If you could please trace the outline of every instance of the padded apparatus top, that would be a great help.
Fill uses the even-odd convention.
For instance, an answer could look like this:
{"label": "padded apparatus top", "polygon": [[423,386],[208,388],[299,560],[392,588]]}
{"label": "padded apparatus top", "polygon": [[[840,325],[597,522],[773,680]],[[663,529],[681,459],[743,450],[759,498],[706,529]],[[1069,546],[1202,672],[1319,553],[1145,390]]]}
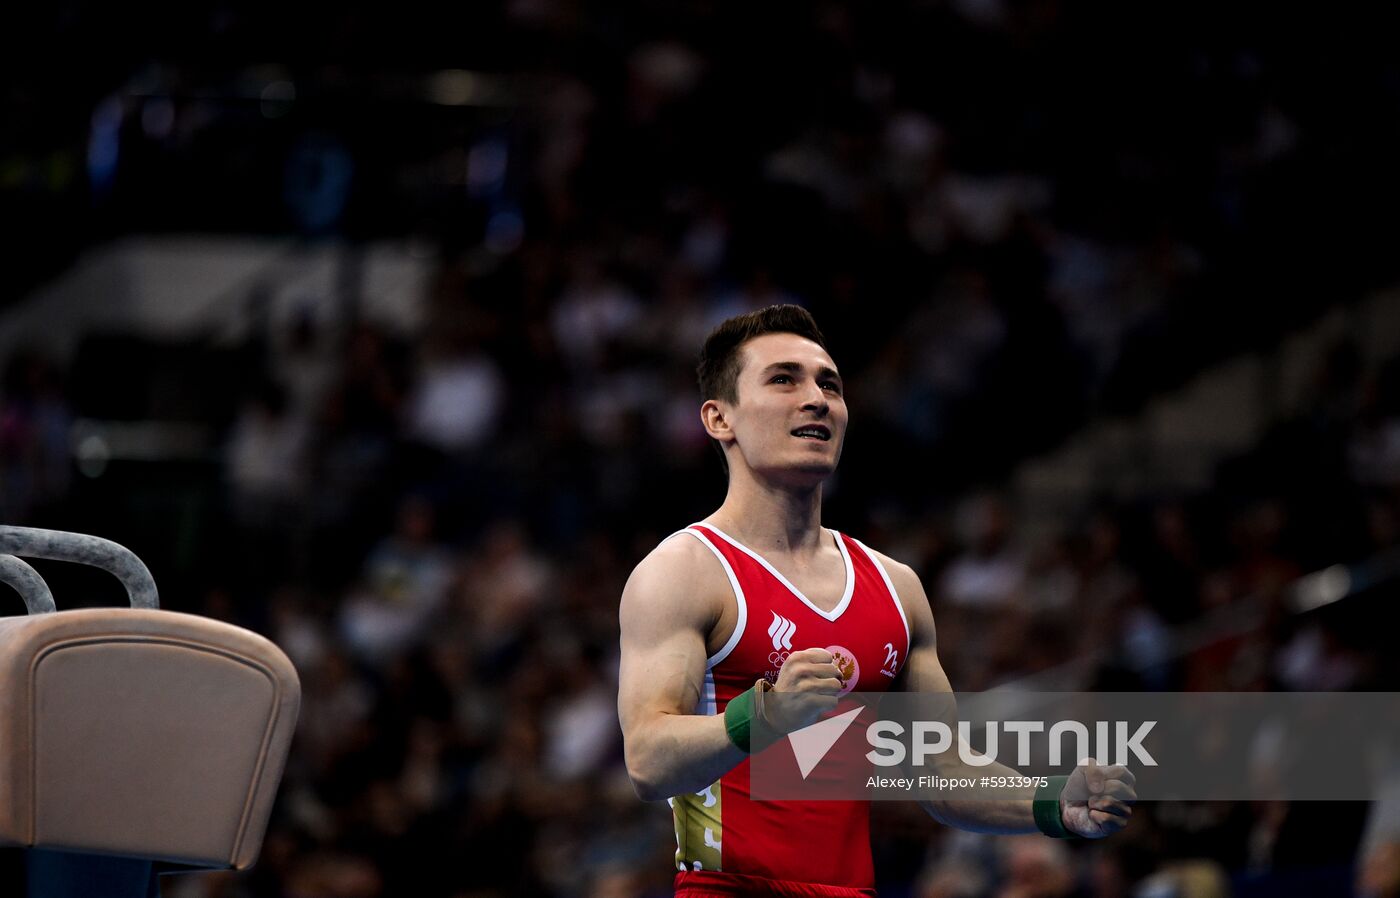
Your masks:
{"label": "padded apparatus top", "polygon": [[0,619],[0,843],[153,859],[204,867],[247,869],[256,860],[286,760],[300,704],[300,684],[291,662],[272,642],[252,632],[208,618],[159,610],[100,608]]}

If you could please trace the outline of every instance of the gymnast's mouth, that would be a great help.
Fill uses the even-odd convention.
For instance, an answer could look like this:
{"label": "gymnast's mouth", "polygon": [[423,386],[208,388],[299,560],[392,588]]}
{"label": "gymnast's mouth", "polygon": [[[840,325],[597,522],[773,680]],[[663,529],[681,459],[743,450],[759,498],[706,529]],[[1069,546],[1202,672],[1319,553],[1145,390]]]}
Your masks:
{"label": "gymnast's mouth", "polygon": [[815,439],[822,441],[828,441],[831,437],[830,429],[823,425],[807,425],[790,431],[792,435],[800,438]]}

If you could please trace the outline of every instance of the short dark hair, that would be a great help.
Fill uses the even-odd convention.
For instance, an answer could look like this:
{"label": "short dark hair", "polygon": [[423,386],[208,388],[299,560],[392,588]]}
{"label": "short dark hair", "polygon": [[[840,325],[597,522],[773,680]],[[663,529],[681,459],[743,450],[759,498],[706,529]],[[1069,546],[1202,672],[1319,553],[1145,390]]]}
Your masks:
{"label": "short dark hair", "polygon": [[768,333],[792,333],[810,340],[827,350],[823,335],[809,312],[798,305],[784,304],[770,306],[726,319],[711,332],[704,342],[697,368],[697,376],[702,400],[719,399],[732,403],[738,401],[738,376],[742,366],[741,346],[749,340]]}

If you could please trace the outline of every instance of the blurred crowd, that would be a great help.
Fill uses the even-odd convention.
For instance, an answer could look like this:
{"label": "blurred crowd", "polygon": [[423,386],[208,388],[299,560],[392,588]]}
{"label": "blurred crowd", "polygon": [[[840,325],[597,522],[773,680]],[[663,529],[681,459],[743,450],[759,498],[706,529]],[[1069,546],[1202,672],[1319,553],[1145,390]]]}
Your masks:
{"label": "blurred crowd", "polygon": [[[217,546],[194,603],[167,590],[168,603],[264,631],[292,657],[306,688],[298,736],[262,861],[250,875],[183,877],[165,887],[176,896],[641,896],[667,894],[673,848],[668,808],[638,802],[624,773],[615,707],[618,597],[630,567],[670,530],[702,516],[722,497],[722,475],[699,430],[693,386],[647,424],[604,432],[596,445],[566,401],[532,410],[539,429],[512,437],[500,401],[433,398],[439,392],[504,390],[513,379],[478,375],[470,362],[437,380],[426,345],[399,345],[367,327],[312,370],[297,339],[252,385],[228,427],[215,465],[225,501],[197,531]],[[827,515],[827,523],[865,538],[921,572],[939,621],[942,659],[956,688],[971,692],[1089,657],[1075,688],[1317,691],[1395,688],[1397,670],[1374,626],[1390,587],[1384,585],[1311,616],[1292,615],[1283,592],[1299,575],[1330,563],[1367,561],[1400,542],[1400,360],[1370,368],[1344,341],[1325,358],[1306,415],[1279,422],[1252,452],[1221,465],[1211,489],[1196,495],[1147,495],[1127,502],[1086,495],[1082,513],[1039,544],[1021,538],[1006,495],[980,489],[912,515],[888,505]],[[1150,805],[1106,848],[961,835],[881,808],[876,845],[885,894],[933,896],[1212,896],[1318,894],[1352,881],[1368,816],[1365,805]],[[24,356],[8,368],[0,409],[5,521],[80,528],[83,474],[75,471],[67,435],[74,416],[60,369]],[[1265,625],[1186,654],[1177,651],[1172,629],[1244,600],[1265,603]],[[428,412],[438,405],[461,408],[482,432],[463,446],[446,444]],[[1366,845],[1383,854],[1400,841],[1400,826],[1375,821]],[[848,376],[852,396],[867,388],[868,368]],[[891,459],[914,459],[906,445],[888,443]],[[276,372],[297,371],[295,389]],[[444,414],[440,428],[467,426]],[[866,438],[858,417],[849,439]]]}
{"label": "blurred crowd", "polygon": [[[423,58],[497,73],[508,109],[435,118],[430,100],[351,102],[372,83],[474,85],[368,59],[402,13],[343,12],[329,32],[345,59],[299,63],[271,77],[175,62],[145,63],[86,99],[81,173],[43,179],[40,137],[10,134],[0,189],[37,205],[59,193],[93,238],[130,229],[243,228],[346,243],[396,235],[436,246],[424,327],[409,334],[353,314],[354,265],[340,281],[345,318],[261,317],[225,363],[237,388],[193,404],[215,448],[182,476],[181,549],[151,564],[177,606],[263,631],[291,655],[305,686],[301,725],[260,864],[250,874],[175,878],[165,888],[178,898],[371,898],[382,896],[629,898],[668,894],[674,848],[668,808],[638,802],[623,771],[615,705],[618,597],[629,569],[665,535],[707,514],[723,498],[723,474],[700,428],[692,365],[706,331],[728,315],[781,301],[812,309],[847,380],[853,420],[842,469],[829,485],[825,521],[914,566],[929,589],[951,682],[968,692],[1090,657],[1079,686],[1112,689],[1394,689],[1396,672],[1372,625],[1385,585],[1307,617],[1286,611],[1283,588],[1308,570],[1372,558],[1400,543],[1400,363],[1372,364],[1341,340],[1316,372],[1307,414],[1276,422],[1251,452],[1223,463],[1202,493],[1088,496],[1051,539],[1027,543],[1002,486],[1011,466],[1104,415],[1127,415],[1216,359],[1252,350],[1398,274],[1364,221],[1397,195],[1388,171],[1397,141],[1396,71],[1388,57],[1353,54],[1316,73],[1293,43],[1337,49],[1328,24],[1280,18],[1262,35],[1231,14],[1141,22],[1112,7],[992,0],[725,10],[702,2],[596,16],[565,0],[521,0],[423,34]],[[1152,805],[1105,847],[966,836],[882,808],[875,845],[883,895],[925,898],[1171,898],[1266,895],[1400,894],[1400,829],[1364,805]],[[74,468],[71,429],[103,386],[92,368],[26,351],[7,359],[0,395],[0,521],[83,530],[95,501],[153,472],[152,463]],[[1270,610],[1259,629],[1182,655],[1175,629],[1247,599]],[[191,47],[219,56],[240,39],[270,41],[266,11],[226,9],[189,25]],[[274,48],[313,46],[323,19],[281,10]],[[45,96],[17,82],[6,110],[18,118]],[[130,417],[159,418],[155,391]],[[82,33],[98,20],[68,16],[62,26]]]}

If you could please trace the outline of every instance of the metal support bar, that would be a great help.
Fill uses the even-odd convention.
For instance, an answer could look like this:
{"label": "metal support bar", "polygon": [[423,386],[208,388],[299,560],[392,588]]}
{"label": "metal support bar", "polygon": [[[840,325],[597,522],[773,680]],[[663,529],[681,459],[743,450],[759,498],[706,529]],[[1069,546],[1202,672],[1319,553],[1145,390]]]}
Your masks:
{"label": "metal support bar", "polygon": [[0,581],[10,585],[19,593],[31,615],[53,612],[57,609],[51,591],[39,573],[34,568],[15,556],[0,554]]}
{"label": "metal support bar", "polygon": [[132,607],[154,609],[159,608],[158,593],[154,580],[145,564],[131,551],[112,541],[90,535],[33,528],[0,526],[0,554],[73,562],[98,567],[116,576],[126,589]]}

